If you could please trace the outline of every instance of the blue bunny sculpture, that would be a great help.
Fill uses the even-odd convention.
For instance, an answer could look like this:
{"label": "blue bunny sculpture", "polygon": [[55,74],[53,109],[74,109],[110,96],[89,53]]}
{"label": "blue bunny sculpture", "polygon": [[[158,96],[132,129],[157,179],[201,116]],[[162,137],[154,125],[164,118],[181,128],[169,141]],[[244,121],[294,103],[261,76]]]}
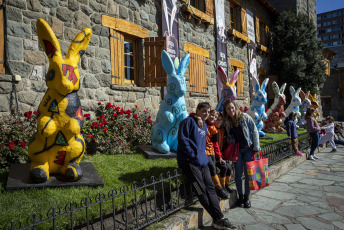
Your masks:
{"label": "blue bunny sculpture", "polygon": [[190,56],[189,54],[186,54],[180,63],[178,69],[177,73],[176,73],[174,65],[169,55],[166,51],[162,51],[161,58],[163,67],[168,75],[167,87],[167,93],[163,101],[161,102],[157,116],[156,122],[151,130],[151,139],[153,148],[159,152],[164,154],[170,152],[170,151],[175,152],[177,151],[178,141],[177,136],[180,122],[185,119],[188,115],[184,96],[186,92],[186,87],[184,74],[188,67]]}
{"label": "blue bunny sculpture", "polygon": [[269,78],[266,78],[263,82],[261,86],[260,86],[258,81],[256,77],[252,77],[252,81],[254,92],[254,99],[252,103],[250,108],[247,113],[251,116],[255,123],[259,133],[259,136],[265,136],[265,134],[262,130],[264,126],[263,120],[267,119],[267,115],[265,112],[265,105],[267,102],[267,95],[265,91],[266,88],[269,80]]}

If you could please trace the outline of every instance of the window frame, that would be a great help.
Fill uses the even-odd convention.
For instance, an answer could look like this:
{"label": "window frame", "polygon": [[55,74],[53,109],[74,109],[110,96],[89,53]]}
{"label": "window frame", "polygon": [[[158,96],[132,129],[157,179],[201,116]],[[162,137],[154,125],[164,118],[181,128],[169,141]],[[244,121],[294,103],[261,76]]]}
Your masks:
{"label": "window frame", "polygon": [[244,98],[245,96],[244,85],[244,81],[243,76],[244,78],[243,71],[245,69],[245,65],[243,62],[233,59],[230,58],[229,61],[230,66],[231,64],[231,72],[232,70],[231,76],[238,68],[240,71],[238,78],[236,82],[237,96],[239,98]]}
{"label": "window frame", "polygon": [[[123,35],[124,37],[124,41],[128,41],[132,43],[133,43],[133,52],[134,72],[134,80],[127,80],[125,77],[125,72],[123,76],[124,84],[125,85],[138,86],[139,81],[138,80],[138,73],[137,66],[138,58],[137,39],[130,37],[132,36]],[[124,66],[123,64],[124,71],[126,70],[125,61],[124,62]],[[124,55],[123,60],[124,60],[125,55],[126,55],[124,51],[123,52]],[[124,46],[123,47],[124,49]]]}

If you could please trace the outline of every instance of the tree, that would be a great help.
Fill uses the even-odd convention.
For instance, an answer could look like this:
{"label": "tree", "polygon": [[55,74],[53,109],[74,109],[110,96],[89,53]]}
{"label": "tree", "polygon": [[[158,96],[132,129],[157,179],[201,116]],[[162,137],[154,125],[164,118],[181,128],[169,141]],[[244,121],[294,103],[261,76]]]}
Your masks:
{"label": "tree", "polygon": [[319,93],[318,85],[325,82],[325,71],[326,67],[323,61],[324,57],[322,53],[323,44],[316,39],[316,29],[314,24],[305,14],[296,15],[291,12],[283,12],[279,17],[272,33],[273,52],[272,61],[272,71],[279,76],[279,84],[286,83],[290,86],[294,86],[295,90],[300,86],[304,92],[309,90],[313,93]]}

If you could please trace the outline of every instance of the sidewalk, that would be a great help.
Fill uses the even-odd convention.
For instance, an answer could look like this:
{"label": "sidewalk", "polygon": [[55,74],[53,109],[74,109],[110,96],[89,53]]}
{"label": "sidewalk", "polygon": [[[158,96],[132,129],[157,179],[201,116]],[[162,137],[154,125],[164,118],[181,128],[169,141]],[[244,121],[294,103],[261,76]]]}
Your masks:
{"label": "sidewalk", "polygon": [[[320,159],[313,161],[307,160],[297,166],[271,183],[269,187],[263,189],[251,195],[252,207],[249,209],[239,208],[229,209],[224,216],[241,229],[254,230],[268,230],[272,229],[287,230],[300,230],[304,229],[317,230],[328,230],[344,229],[344,148],[338,145],[336,153],[330,153],[331,148],[325,148],[321,152],[316,154]],[[211,223],[206,223],[202,229],[212,229]]]}

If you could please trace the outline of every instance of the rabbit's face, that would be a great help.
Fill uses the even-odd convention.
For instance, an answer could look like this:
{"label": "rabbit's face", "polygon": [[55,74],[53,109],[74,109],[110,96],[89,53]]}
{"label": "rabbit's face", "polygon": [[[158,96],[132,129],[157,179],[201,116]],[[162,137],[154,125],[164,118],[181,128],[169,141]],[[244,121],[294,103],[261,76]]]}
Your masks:
{"label": "rabbit's face", "polygon": [[301,98],[299,97],[295,97],[293,98],[292,99],[292,104],[295,106],[301,106],[302,102],[301,104]]}
{"label": "rabbit's face", "polygon": [[177,96],[180,97],[185,95],[186,91],[185,77],[176,75],[170,75],[168,78],[167,88],[167,92],[169,93]]}
{"label": "rabbit's face", "polygon": [[283,95],[279,95],[279,104],[284,105],[286,104],[286,98],[284,94]]}
{"label": "rabbit's face", "polygon": [[255,95],[254,100],[257,101],[261,103],[267,103],[267,96],[265,91],[262,91],[260,90],[256,92]]}
{"label": "rabbit's face", "polygon": [[304,109],[308,109],[311,105],[311,101],[309,99],[305,99],[303,103],[302,102],[302,106]]}

